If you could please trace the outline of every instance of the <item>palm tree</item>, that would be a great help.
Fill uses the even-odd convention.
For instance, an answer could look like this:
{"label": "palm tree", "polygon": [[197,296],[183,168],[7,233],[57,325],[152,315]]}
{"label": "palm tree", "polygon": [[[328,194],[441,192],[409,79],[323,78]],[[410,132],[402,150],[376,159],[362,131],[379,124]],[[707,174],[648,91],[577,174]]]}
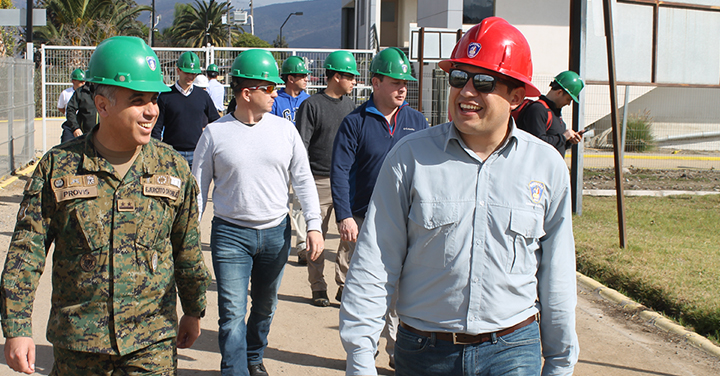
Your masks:
{"label": "palm tree", "polygon": [[39,5],[47,8],[48,20],[48,26],[37,28],[34,37],[41,41],[53,44],[66,45],[95,45],[106,38],[117,35],[144,36],[141,32],[142,24],[136,19],[140,12],[152,10],[150,6],[137,6],[136,2],[131,0],[40,0]]}
{"label": "palm tree", "polygon": [[[174,44],[187,47],[201,47],[209,43],[218,46],[222,46],[226,44],[228,39],[228,28],[222,22],[222,16],[232,9],[228,1],[222,2],[218,2],[215,0],[205,1],[195,0],[194,5],[186,5],[183,7],[176,7],[176,15],[170,32]],[[239,28],[233,27],[230,32],[232,40],[239,36]]]}

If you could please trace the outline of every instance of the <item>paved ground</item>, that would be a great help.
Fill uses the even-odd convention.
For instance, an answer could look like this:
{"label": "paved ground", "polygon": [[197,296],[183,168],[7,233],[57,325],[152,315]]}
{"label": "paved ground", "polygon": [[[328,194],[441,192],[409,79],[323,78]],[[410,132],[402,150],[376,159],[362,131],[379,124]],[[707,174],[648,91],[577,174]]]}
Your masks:
{"label": "paved ground", "polygon": [[[580,361],[576,368],[575,375],[720,375],[720,360],[708,356],[676,337],[671,336],[624,314],[599,297],[580,288],[577,312],[577,328],[581,345]],[[287,266],[280,292],[280,302],[269,338],[270,345],[265,354],[265,362],[271,376],[287,375],[344,376],[345,356],[338,335],[338,304],[334,300],[329,308],[318,308],[309,304],[310,293],[306,270],[295,263],[294,254]],[[179,351],[179,375],[207,376],[218,375],[220,359],[217,342],[217,289],[213,283],[208,294],[209,305],[206,318],[202,321],[203,333],[192,349]],[[37,346],[37,374],[48,375],[52,364],[52,347],[45,339],[45,330],[49,308],[50,284],[48,272],[42,278],[33,316],[34,336]],[[4,260],[24,182],[20,180],[0,190],[0,260]],[[206,212],[202,224],[202,240],[207,265],[211,267],[209,248],[209,232],[211,212]],[[327,259],[325,274],[333,297],[336,289],[333,276],[334,252]],[[386,354],[381,353],[377,362],[379,374],[392,375]],[[336,249],[339,238],[334,228],[325,247],[331,250]],[[4,358],[0,363],[0,376],[15,374],[5,365]],[[5,345],[1,338],[0,349]]]}

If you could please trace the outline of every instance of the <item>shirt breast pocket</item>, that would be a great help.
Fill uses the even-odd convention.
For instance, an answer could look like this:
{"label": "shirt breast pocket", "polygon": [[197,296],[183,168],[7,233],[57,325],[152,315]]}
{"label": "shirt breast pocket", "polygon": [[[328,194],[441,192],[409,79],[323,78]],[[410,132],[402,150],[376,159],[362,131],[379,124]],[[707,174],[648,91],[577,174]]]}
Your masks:
{"label": "shirt breast pocket", "polygon": [[511,210],[509,229],[509,235],[512,239],[513,248],[508,252],[508,257],[506,267],[506,272],[512,274],[534,274],[537,270],[539,262],[537,252],[540,248],[540,238],[545,235],[543,226],[544,220],[543,213],[523,210]]}
{"label": "shirt breast pocket", "polygon": [[454,260],[458,253],[458,247],[455,243],[456,232],[460,216],[459,203],[449,203],[428,202],[411,205],[408,224],[409,246],[407,260],[412,263],[432,268],[442,269]]}

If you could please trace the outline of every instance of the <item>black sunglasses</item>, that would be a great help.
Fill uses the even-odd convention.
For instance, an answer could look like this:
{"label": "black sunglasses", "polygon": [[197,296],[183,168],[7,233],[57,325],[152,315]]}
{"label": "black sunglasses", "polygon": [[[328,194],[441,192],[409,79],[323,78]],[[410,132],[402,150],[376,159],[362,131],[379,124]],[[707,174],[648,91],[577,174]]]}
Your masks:
{"label": "black sunglasses", "polygon": [[449,82],[450,86],[461,89],[466,85],[468,81],[472,78],[474,88],[480,93],[489,93],[493,92],[499,79],[489,75],[481,73],[476,73],[472,74],[462,70],[456,69],[450,71]]}

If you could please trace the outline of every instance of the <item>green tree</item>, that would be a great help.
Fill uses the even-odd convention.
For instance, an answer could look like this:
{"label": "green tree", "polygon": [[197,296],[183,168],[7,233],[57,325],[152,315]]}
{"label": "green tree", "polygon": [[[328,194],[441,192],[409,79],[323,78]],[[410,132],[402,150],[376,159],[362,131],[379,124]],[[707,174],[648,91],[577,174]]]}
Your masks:
{"label": "green tree", "polygon": [[[0,27],[0,56],[13,56],[18,46],[17,40],[19,39],[19,32],[17,27],[6,26],[4,27]],[[13,5],[12,0],[0,0],[0,9],[12,9],[16,8]]]}
{"label": "green tree", "polygon": [[242,47],[265,48],[269,48],[273,46],[264,40],[256,36],[249,33],[241,33],[233,42],[233,47]]}
{"label": "green tree", "polygon": [[[179,46],[190,47],[201,47],[209,43],[216,46],[223,46],[227,44],[228,38],[228,27],[222,23],[222,18],[228,11],[234,9],[226,2],[218,2],[215,0],[205,1],[195,0],[195,4],[176,7],[176,13],[171,32],[171,37],[174,44]],[[238,37],[241,29],[234,27],[230,27],[230,34],[232,40]]]}
{"label": "green tree", "polygon": [[38,6],[47,8],[48,25],[44,27],[38,27],[34,33],[34,37],[40,42],[59,45],[95,45],[107,38],[118,35],[126,35],[144,37],[142,29],[142,23],[136,20],[141,11],[151,11],[151,6],[138,6],[134,0],[39,0]]}
{"label": "green tree", "polygon": [[273,42],[273,47],[280,48],[288,48],[289,46],[287,42],[285,37],[282,37],[282,40],[280,40],[280,35],[278,34],[276,38]]}

